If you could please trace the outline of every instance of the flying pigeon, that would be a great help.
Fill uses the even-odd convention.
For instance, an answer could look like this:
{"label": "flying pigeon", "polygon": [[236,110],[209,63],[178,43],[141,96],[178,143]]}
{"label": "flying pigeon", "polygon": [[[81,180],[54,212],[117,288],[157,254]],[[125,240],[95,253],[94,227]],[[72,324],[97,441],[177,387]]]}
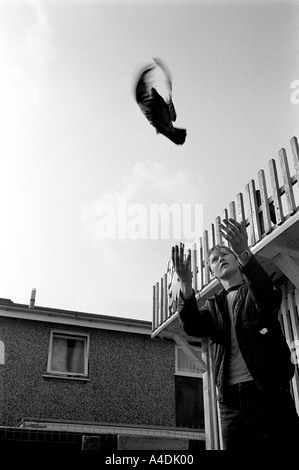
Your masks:
{"label": "flying pigeon", "polygon": [[[157,133],[160,133],[173,142],[178,145],[184,144],[186,137],[186,129],[175,128],[172,123],[176,121],[176,113],[172,98],[172,84],[170,75],[165,66],[159,59],[155,58],[154,63],[142,70],[137,81],[135,92],[136,100],[141,110],[151,125],[155,127]],[[166,81],[168,85],[169,93],[166,101],[151,84],[149,78],[148,79],[149,73],[157,66],[159,66],[166,76]]]}

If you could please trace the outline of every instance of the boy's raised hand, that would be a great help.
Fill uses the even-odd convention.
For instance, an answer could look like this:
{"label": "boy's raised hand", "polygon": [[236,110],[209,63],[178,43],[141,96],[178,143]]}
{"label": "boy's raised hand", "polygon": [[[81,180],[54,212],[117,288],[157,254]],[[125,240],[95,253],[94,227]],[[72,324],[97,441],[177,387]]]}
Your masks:
{"label": "boy's raised hand", "polygon": [[221,233],[224,239],[230,244],[231,248],[237,255],[248,249],[248,237],[245,225],[244,223],[239,223],[231,218],[227,220],[224,220],[220,227]]}
{"label": "boy's raised hand", "polygon": [[191,250],[188,250],[187,256],[185,255],[184,250],[184,244],[181,242],[180,247],[176,245],[172,247],[171,256],[172,263],[178,279],[181,284],[181,291],[182,295],[186,298],[191,296],[193,291],[192,288],[192,283],[191,260]]}

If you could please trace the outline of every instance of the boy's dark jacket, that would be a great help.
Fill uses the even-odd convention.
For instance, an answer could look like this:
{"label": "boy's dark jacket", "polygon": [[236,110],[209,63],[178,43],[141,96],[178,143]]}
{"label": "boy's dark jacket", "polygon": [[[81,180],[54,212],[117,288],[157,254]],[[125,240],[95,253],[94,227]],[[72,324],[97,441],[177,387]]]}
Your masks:
{"label": "boy's dark jacket", "polygon": [[[243,285],[238,289],[233,306],[237,339],[242,355],[255,382],[263,389],[288,388],[290,381],[294,374],[294,365],[291,360],[291,352],[282,333],[278,315],[282,298],[280,289],[276,286],[253,255],[246,265],[240,269],[244,278]],[[191,298],[185,300],[180,296],[178,306],[180,325],[188,335],[203,338],[210,337],[210,341],[213,359],[215,380],[218,390],[218,398],[220,402],[225,401],[225,369],[228,361],[230,345],[230,319],[227,307],[226,293],[223,288],[218,294],[206,301],[205,305],[199,309],[197,303],[194,291]]]}

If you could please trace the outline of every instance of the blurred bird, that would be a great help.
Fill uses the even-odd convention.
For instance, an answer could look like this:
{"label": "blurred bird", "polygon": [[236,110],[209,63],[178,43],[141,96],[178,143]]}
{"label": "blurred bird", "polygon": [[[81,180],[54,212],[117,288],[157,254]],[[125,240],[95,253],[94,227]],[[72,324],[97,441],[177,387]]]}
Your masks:
{"label": "blurred bird", "polygon": [[[176,113],[172,98],[172,84],[170,75],[167,69],[160,59],[154,58],[155,63],[142,70],[137,81],[135,92],[136,100],[141,110],[151,125],[155,127],[157,133],[160,133],[173,142],[178,145],[182,145],[185,141],[186,137],[186,129],[175,128],[172,123],[176,121]],[[166,102],[163,98],[151,84],[149,78],[149,73],[157,66],[159,66],[166,76],[169,92]]]}

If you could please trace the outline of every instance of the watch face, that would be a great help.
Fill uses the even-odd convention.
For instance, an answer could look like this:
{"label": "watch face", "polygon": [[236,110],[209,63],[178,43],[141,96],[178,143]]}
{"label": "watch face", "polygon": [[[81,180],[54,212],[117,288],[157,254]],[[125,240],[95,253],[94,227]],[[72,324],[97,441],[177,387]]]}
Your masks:
{"label": "watch face", "polygon": [[250,255],[250,252],[248,250],[244,250],[246,251],[242,252],[242,257],[243,259],[247,259]]}

